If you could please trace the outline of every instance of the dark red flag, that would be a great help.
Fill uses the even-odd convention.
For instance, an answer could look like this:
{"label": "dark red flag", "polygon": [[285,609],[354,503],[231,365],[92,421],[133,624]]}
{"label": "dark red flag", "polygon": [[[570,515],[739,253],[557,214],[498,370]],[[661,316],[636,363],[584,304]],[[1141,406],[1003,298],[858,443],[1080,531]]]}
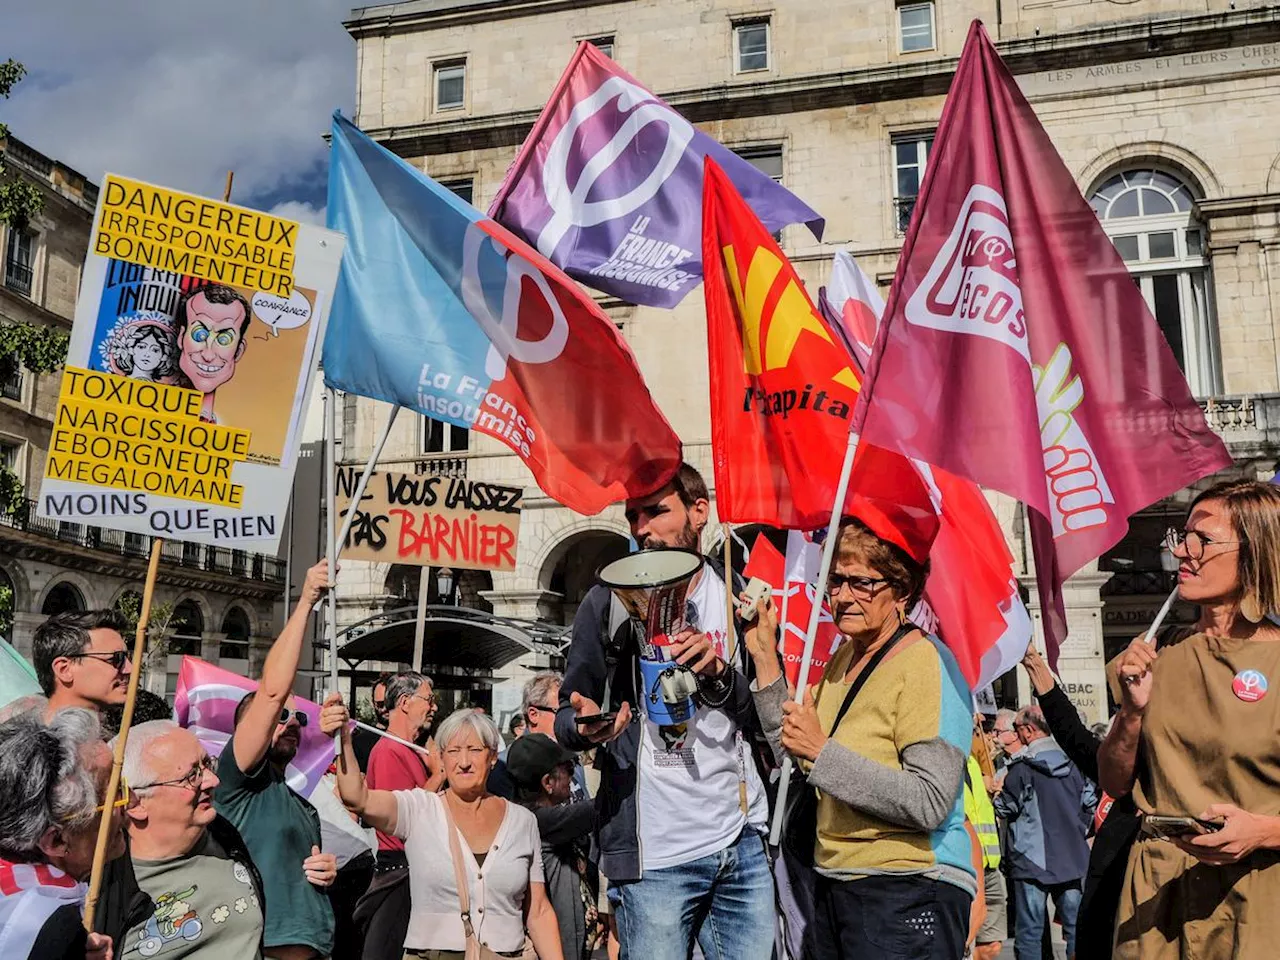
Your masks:
{"label": "dark red flag", "polygon": [[1232,462],[1221,440],[1209,429],[1170,350],[1131,277],[979,22],[974,21],[943,112],[927,172],[872,359],[859,417],[863,440],[916,457],[1027,503],[1050,660],[1066,633],[1061,582],[1124,537],[1129,515]]}

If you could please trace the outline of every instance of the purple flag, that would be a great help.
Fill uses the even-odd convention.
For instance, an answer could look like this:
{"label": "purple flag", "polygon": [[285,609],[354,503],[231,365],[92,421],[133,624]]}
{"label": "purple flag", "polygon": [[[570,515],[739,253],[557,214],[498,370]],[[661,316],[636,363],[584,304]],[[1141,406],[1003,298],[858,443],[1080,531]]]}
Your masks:
{"label": "purple flag", "polygon": [[491,207],[490,216],[522,238],[577,280],[630,303],[672,308],[701,280],[701,205],[704,158],[710,155],[771,233],[793,223],[805,223],[819,240],[825,223],[815,211],[767,175],[702,132],[589,43],[581,42],[510,170]]}

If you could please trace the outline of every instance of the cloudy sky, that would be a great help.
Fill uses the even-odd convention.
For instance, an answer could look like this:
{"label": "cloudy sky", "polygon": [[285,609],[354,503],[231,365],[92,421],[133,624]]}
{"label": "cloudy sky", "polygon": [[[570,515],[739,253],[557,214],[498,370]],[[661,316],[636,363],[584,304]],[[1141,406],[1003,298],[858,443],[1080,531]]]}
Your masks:
{"label": "cloudy sky", "polygon": [[29,74],[0,105],[0,119],[9,124],[14,135],[98,182],[109,171],[210,196],[221,196],[226,170],[235,170],[233,201],[311,221],[323,215],[327,157],[323,137],[335,107],[350,116],[354,101],[354,44],[340,23],[354,4],[349,0],[0,0],[0,62],[11,57],[25,64]]}

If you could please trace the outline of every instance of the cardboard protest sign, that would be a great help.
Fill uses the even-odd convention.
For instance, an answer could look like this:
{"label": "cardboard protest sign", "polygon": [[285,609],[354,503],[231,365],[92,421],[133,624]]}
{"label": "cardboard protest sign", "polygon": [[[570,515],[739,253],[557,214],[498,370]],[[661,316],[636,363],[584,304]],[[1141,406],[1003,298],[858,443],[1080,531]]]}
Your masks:
{"label": "cardboard protest sign", "polygon": [[41,517],[268,553],[278,548],[297,456],[302,422],[345,241],[342,235],[268,214],[107,174],[100,193],[38,505]]}
{"label": "cardboard protest sign", "polygon": [[[343,558],[417,565],[496,571],[515,570],[522,488],[480,481],[436,476],[420,476],[375,471],[370,477],[342,552]],[[338,469],[336,510],[339,521],[346,517],[358,480],[358,470],[346,467]]]}

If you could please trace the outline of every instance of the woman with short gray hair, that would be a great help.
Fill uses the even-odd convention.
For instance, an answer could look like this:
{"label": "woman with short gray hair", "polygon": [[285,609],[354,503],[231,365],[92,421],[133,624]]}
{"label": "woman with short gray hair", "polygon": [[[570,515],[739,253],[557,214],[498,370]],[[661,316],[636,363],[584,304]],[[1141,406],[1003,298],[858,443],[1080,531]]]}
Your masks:
{"label": "woman with short gray hair", "polygon": [[468,946],[476,943],[503,957],[521,957],[527,931],[540,960],[564,960],[557,921],[546,892],[538,828],[533,813],[487,792],[486,780],[497,759],[500,741],[498,728],[488,716],[471,709],[457,710],[442,722],[435,737],[441,750],[448,789],[440,794],[421,789],[391,791],[369,790],[355,763],[342,696],[335,694],[325,701],[320,728],[329,735],[341,733],[344,762],[338,772],[338,789],[345,805],[368,824],[404,840],[409,869],[412,906],[404,956],[440,960],[463,960]]}
{"label": "woman with short gray hair", "polygon": [[[90,872],[112,755],[102,739],[98,716],[89,710],[70,708],[57,712],[47,724],[35,711],[18,715],[0,725],[0,859],[0,869],[13,881],[0,889],[0,943],[4,957],[62,958],[105,957],[111,939],[97,933],[86,937],[80,917]],[[122,855],[125,851],[122,810],[127,798],[113,805],[108,860]],[[23,865],[44,865],[41,870]]]}

